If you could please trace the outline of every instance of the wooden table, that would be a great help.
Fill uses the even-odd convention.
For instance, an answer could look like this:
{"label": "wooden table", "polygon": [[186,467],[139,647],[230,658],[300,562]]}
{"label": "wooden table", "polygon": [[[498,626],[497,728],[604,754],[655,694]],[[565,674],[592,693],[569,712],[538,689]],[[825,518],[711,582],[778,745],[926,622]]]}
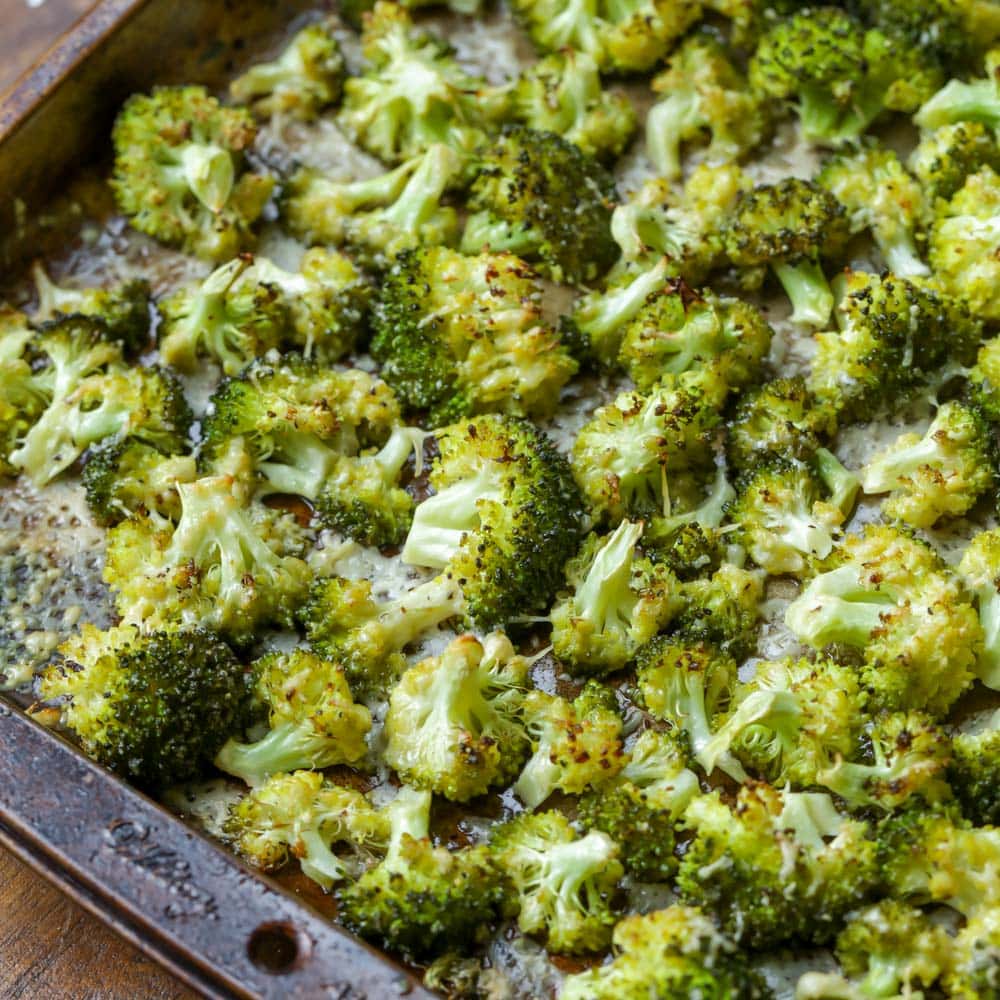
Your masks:
{"label": "wooden table", "polygon": [[[171,1000],[194,1000],[190,991],[4,851],[0,850],[0,1000]],[[25,0],[0,0],[0,91],[4,90],[79,16],[94,5],[94,0],[48,0],[38,7],[30,8]]]}

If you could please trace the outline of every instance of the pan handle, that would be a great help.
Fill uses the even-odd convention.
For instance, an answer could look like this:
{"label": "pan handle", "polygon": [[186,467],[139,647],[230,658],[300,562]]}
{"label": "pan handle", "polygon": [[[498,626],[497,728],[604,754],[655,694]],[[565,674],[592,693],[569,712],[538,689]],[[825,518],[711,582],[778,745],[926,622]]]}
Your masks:
{"label": "pan handle", "polygon": [[4,701],[0,700],[0,759],[4,767],[0,787],[0,842],[192,987],[213,1000],[240,998],[328,998],[332,1000],[387,1000],[394,997],[429,1000],[432,996],[410,975],[197,832]]}

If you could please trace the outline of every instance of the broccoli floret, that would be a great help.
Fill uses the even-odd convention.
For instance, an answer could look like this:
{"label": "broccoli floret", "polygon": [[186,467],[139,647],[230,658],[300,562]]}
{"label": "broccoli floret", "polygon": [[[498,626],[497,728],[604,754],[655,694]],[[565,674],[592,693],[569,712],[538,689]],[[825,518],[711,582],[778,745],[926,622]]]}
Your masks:
{"label": "broccoli floret", "polygon": [[[409,10],[414,10],[430,7],[444,8],[459,14],[472,15],[480,12],[482,5],[482,0],[401,0],[399,6]],[[352,27],[360,28],[363,24],[365,14],[373,10],[376,4],[376,0],[343,0],[338,6],[338,14],[346,20]]]}
{"label": "broccoli floret", "polygon": [[449,949],[473,944],[488,935],[488,926],[505,911],[507,891],[487,847],[479,846],[454,851],[434,846],[428,836],[429,792],[418,792],[404,787],[385,810],[392,831],[386,859],[339,893],[339,915],[350,930],[414,960],[433,956]]}
{"label": "broccoli floret", "polygon": [[628,760],[617,779],[585,793],[578,803],[577,819],[585,828],[602,831],[619,845],[621,859],[627,871],[640,882],[669,881],[678,866],[674,853],[676,820],[699,789],[698,777],[686,767],[687,754],[683,739],[674,734],[645,730],[630,750]]}
{"label": "broccoli floret", "polygon": [[1000,826],[1000,709],[981,724],[955,735],[952,741],[952,759],[948,773],[948,780],[965,816],[978,825]]}
{"label": "broccoli floret", "polygon": [[757,628],[761,615],[760,606],[763,600],[765,574],[759,570],[743,568],[724,561],[710,577],[697,577],[683,584],[687,606],[676,619],[675,625],[690,637],[707,640],[729,655],[741,660],[750,655],[757,645]]}
{"label": "broccoli floret", "polygon": [[344,84],[344,97],[338,123],[355,142],[387,163],[397,163],[415,156],[439,142],[460,151],[470,151],[478,146],[508,109],[508,97],[503,89],[490,90],[481,79],[471,77],[459,67],[448,44],[431,34],[415,29],[409,13],[396,3],[379,2],[365,19],[361,42],[367,69],[362,75],[349,77]]}
{"label": "broccoli floret", "polygon": [[719,297],[709,291],[695,292],[680,279],[673,279],[649,295],[637,314],[621,328],[621,346],[618,357],[619,364],[627,371],[640,391],[648,391],[667,374],[679,374],[693,368],[710,368],[720,373],[730,387],[735,388],[756,380],[759,376],[762,361],[769,351],[773,330],[756,308],[738,299]]}
{"label": "broccoli floret", "polygon": [[35,334],[24,314],[0,305],[0,477],[16,474],[18,470],[8,462],[7,457],[30,427],[32,422],[44,411],[48,396],[34,376],[28,346]]}
{"label": "broccoli floret", "polygon": [[275,60],[255,64],[230,83],[230,95],[236,103],[249,105],[257,116],[286,115],[313,120],[322,109],[339,101],[345,73],[345,64],[338,43],[327,27],[321,24],[313,24],[299,31]]}
{"label": "broccoli floret", "polygon": [[929,204],[933,205],[940,199],[949,200],[961,189],[967,177],[987,166],[1000,174],[1000,145],[993,130],[980,122],[960,122],[944,125],[925,135],[910,156],[907,166],[921,184]]}
{"label": "broccoli floret", "polygon": [[818,402],[800,375],[766,381],[741,395],[728,427],[727,456],[731,464],[741,470],[752,468],[760,462],[775,458],[804,462],[811,460],[821,446],[832,438],[837,428],[836,413],[832,407]]}
{"label": "broccoli floret", "polygon": [[643,524],[623,521],[611,535],[603,537],[593,533],[585,540],[579,553],[566,565],[566,581],[572,592],[557,602],[550,613],[553,650],[556,657],[581,672],[612,672],[622,669],[633,660],[638,650],[666,626],[681,604],[679,583],[666,565],[652,562],[636,550],[643,533]]}
{"label": "broccoli floret", "polygon": [[782,285],[793,308],[791,321],[821,327],[828,321],[835,299],[821,267],[821,258],[838,256],[849,237],[849,226],[844,207],[828,192],[813,182],[789,178],[776,184],[762,185],[740,195],[725,234],[725,248],[730,259],[738,268],[758,268],[769,265]]}
{"label": "broccoli floret", "polygon": [[958,579],[930,546],[898,528],[884,525],[868,525],[863,534],[846,536],[826,562],[827,568],[808,583],[786,612],[785,623],[800,640],[818,649],[834,642],[858,650],[864,659],[860,674],[876,706],[892,710],[916,709],[942,716],[973,680],[973,671],[982,641],[982,629]]}
{"label": "broccoli floret", "polygon": [[992,423],[1000,423],[1000,337],[993,337],[982,344],[977,355],[975,364],[967,373],[967,394],[971,401]]}
{"label": "broccoli floret", "polygon": [[575,372],[578,366],[554,330],[542,320],[542,285],[530,267],[514,254],[485,252],[469,257],[439,246],[405,254],[398,258],[382,283],[374,317],[373,355],[381,365],[381,373],[409,408],[426,412],[430,424],[435,427],[479,412],[498,411],[518,416],[551,414],[563,386]]}
{"label": "broccoli floret", "polygon": [[653,996],[667,1000],[697,997],[733,1000],[768,1000],[773,994],[758,974],[751,970],[733,942],[719,931],[711,919],[696,907],[674,905],[662,910],[623,918],[615,927],[613,934],[614,959],[609,963],[568,977],[560,995],[561,1000],[646,1000]]}
{"label": "broccoli floret", "polygon": [[42,324],[71,315],[83,315],[99,321],[104,325],[108,339],[120,343],[125,354],[140,353],[149,347],[150,331],[150,285],[145,279],[135,278],[104,288],[74,288],[57,286],[49,277],[41,263],[37,261],[31,269],[36,291],[37,303],[32,319],[35,324]]}
{"label": "broccoli floret", "polygon": [[181,510],[176,523],[151,511],[122,522],[109,531],[104,579],[115,592],[117,610],[128,622],[154,626],[160,623],[193,622],[222,631],[239,643],[248,640],[258,626],[268,623],[290,626],[311,582],[311,570],[299,555],[304,548],[304,535],[291,516],[249,501],[247,457],[238,453],[233,460],[242,467],[238,474],[224,470],[177,486]]}
{"label": "broccoli floret", "polygon": [[576,438],[571,457],[574,475],[584,496],[596,516],[616,523],[624,518],[669,513],[669,480],[676,474],[711,469],[714,463],[713,444],[714,430],[720,421],[718,407],[727,387],[715,373],[692,372],[665,379],[649,393],[624,392],[611,403],[598,409]]}
{"label": "broccoli floret", "polygon": [[932,63],[927,72],[941,72],[953,66],[959,66],[970,62],[974,54],[971,50],[982,40],[970,36],[967,30],[966,17],[973,5],[969,0],[853,0],[848,6],[859,14],[867,23],[884,31],[895,41],[921,49]]}
{"label": "broccoli floret", "polygon": [[677,886],[682,902],[700,906],[714,915],[724,932],[754,949],[789,941],[824,942],[837,932],[846,913],[867,899],[878,883],[877,848],[866,822],[843,818],[826,794],[781,792],[764,783],[743,784],[732,808],[724,803],[718,792],[694,798],[681,820],[693,836],[678,867]]}
{"label": "broccoli floret", "polygon": [[569,794],[579,794],[592,786],[596,787],[614,777],[625,764],[621,734],[623,721],[613,705],[614,699],[610,692],[592,679],[573,702],[539,691],[531,691],[524,700],[522,711],[531,743],[532,753],[514,786],[515,792],[530,811],[538,807],[557,789]]}
{"label": "broccoli floret", "polygon": [[604,833],[594,831],[579,837],[565,816],[555,810],[543,813],[523,814],[495,829],[491,836],[491,848],[498,864],[510,881],[519,907],[518,926],[523,933],[542,936],[550,952],[577,953],[597,951],[608,945],[617,916],[611,905],[617,883],[624,873],[617,845]]}
{"label": "broccoli floret", "polygon": [[137,230],[214,262],[230,258],[253,243],[252,225],[258,220],[271,194],[274,178],[247,170],[245,155],[255,139],[255,126],[246,110],[224,107],[201,86],[159,87],[149,95],[135,94],[127,101],[116,119],[112,136],[115,149],[114,173],[111,182],[118,206]]}
{"label": "broccoli floret", "polygon": [[981,338],[981,325],[958,300],[889,274],[877,275],[854,271],[846,273],[842,295],[836,309],[837,330],[816,334],[816,351],[808,381],[809,387],[821,403],[830,405],[848,418],[867,420],[890,400],[896,405],[916,388],[926,384],[947,361],[961,365],[972,364]]}
{"label": "broccoli floret", "polygon": [[1000,321],[1000,202],[1000,175],[989,167],[970,175],[952,199],[940,207],[930,235],[930,260],[936,279],[944,290],[967,304],[973,314],[991,322]]}
{"label": "broccoli floret", "polygon": [[104,631],[87,624],[59,647],[60,659],[43,673],[38,690],[45,701],[59,700],[60,721],[76,734],[87,753],[108,767],[146,787],[157,788],[199,775],[228,737],[245,721],[249,697],[248,675],[227,645],[211,632],[199,628],[141,633],[135,627],[124,625]]}
{"label": "broccoli floret", "polygon": [[82,479],[88,505],[94,517],[103,524],[113,525],[130,516],[151,511],[173,519],[181,513],[177,484],[191,482],[197,478],[197,462],[193,455],[165,455],[156,448],[130,439],[122,441],[113,440],[90,449],[83,472]]}
{"label": "broccoli floret", "polygon": [[891,493],[882,505],[885,515],[917,528],[930,528],[942,518],[960,516],[968,512],[982,496],[995,491],[998,480],[997,447],[992,427],[976,407],[952,400],[942,405],[924,436],[914,433],[903,434],[885,451],[874,456],[865,466],[861,474],[862,489],[868,494]]}
{"label": "broccoli floret", "polygon": [[573,0],[569,3],[559,0],[513,0],[513,9],[538,47],[544,51],[579,49],[594,58],[602,70],[644,71],[652,68],[669,50],[671,46],[700,15],[700,4],[695,0]]}
{"label": "broccoli floret", "polygon": [[389,836],[389,824],[385,815],[373,807],[361,792],[329,782],[318,772],[298,771],[291,774],[277,774],[232,805],[225,824],[225,834],[236,850],[250,863],[268,872],[282,868],[291,856],[298,860],[305,875],[327,890],[348,875],[347,865],[331,849],[332,843],[345,842],[359,849],[384,846]]}
{"label": "broccoli floret", "polygon": [[962,122],[978,122],[994,130],[1000,127],[1000,85],[997,81],[996,69],[1000,63],[1000,51],[994,50],[986,56],[986,76],[967,81],[953,79],[927,100],[914,116],[914,123],[922,129],[935,129],[942,126]]}
{"label": "broccoli floret", "polygon": [[958,566],[958,572],[964,581],[976,605],[983,634],[983,641],[975,667],[976,676],[988,687],[994,690],[1000,690],[1000,531],[994,529],[981,532],[973,537]]}
{"label": "broccoli floret", "polygon": [[839,155],[826,163],[817,178],[818,183],[831,192],[846,209],[852,234],[870,230],[888,268],[900,277],[922,277],[930,274],[926,264],[921,260],[917,242],[918,229],[926,210],[921,186],[905,169],[894,151],[870,146],[854,153]]}
{"label": "broccoli floret", "polygon": [[512,91],[513,117],[535,131],[556,133],[578,146],[586,154],[599,158],[613,158],[622,154],[637,128],[636,112],[626,95],[603,88],[597,64],[590,53],[565,49],[542,58],[527,69],[516,82]]}
{"label": "broccoli floret", "polygon": [[439,655],[428,658],[405,672],[392,690],[385,722],[387,743],[384,758],[407,784],[433,791],[453,801],[464,802],[512,779],[519,771],[529,748],[519,717],[531,662],[516,654],[509,640],[501,633],[493,633],[481,643],[470,634],[458,637]]}
{"label": "broccoli floret", "polygon": [[748,470],[736,481],[736,497],[728,508],[729,517],[737,525],[736,540],[743,545],[751,559],[769,574],[804,574],[809,568],[812,560],[826,558],[832,549],[835,536],[844,518],[844,512],[824,498],[820,477],[807,465],[779,458],[772,458]]}
{"label": "broccoli floret", "polygon": [[303,648],[286,653],[268,654],[253,665],[256,701],[269,714],[269,732],[253,744],[230,739],[215,757],[215,766],[255,787],[272,775],[302,769],[320,769],[340,764],[355,764],[367,753],[365,738],[371,727],[371,716],[367,708],[354,702],[342,669]]}
{"label": "broccoli floret", "polygon": [[28,474],[38,484],[47,483],[71,466],[87,448],[107,439],[136,439],[169,453],[184,450],[192,417],[179,384],[169,373],[157,368],[126,367],[118,344],[105,339],[105,329],[98,321],[72,315],[47,326],[30,341],[29,348],[36,360],[31,386],[46,405],[9,454],[9,465]]}
{"label": "broccoli floret", "polygon": [[955,1000],[980,1000],[996,995],[1000,985],[1000,924],[995,911],[985,912],[968,921],[952,941],[950,969],[946,972],[944,983],[947,995]]}
{"label": "broccoli floret", "polygon": [[598,278],[610,268],[619,252],[611,233],[611,209],[616,196],[614,180],[597,161],[583,153],[580,148],[555,133],[537,131],[520,126],[507,127],[493,145],[481,154],[467,204],[471,212],[462,237],[461,250],[470,254],[485,249],[513,252],[536,266],[542,274],[554,280],[577,284]]}
{"label": "broccoli floret", "polygon": [[705,31],[690,36],[670,58],[667,69],[653,79],[652,89],[663,97],[648,110],[646,121],[646,151],[659,174],[670,180],[681,176],[681,151],[683,143],[709,140],[705,155],[708,160],[726,163],[738,159],[759,144],[766,137],[768,122],[765,107],[749,87],[745,76],[735,65],[724,44],[712,33]]}
{"label": "broccoli floret", "polygon": [[418,505],[401,556],[406,564],[448,570],[463,590],[467,618],[481,629],[504,623],[513,616],[546,608],[560,582],[563,566],[576,549],[581,523],[581,502],[567,463],[543,433],[527,421],[497,416],[482,416],[444,429],[435,435],[440,453],[428,477],[435,494]]}

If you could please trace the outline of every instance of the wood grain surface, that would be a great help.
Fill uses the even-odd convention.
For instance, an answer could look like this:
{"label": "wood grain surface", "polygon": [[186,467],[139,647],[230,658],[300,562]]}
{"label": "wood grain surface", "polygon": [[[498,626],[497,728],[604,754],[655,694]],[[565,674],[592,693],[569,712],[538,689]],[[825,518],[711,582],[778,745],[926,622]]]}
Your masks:
{"label": "wood grain surface", "polygon": [[[0,1000],[194,1000],[193,993],[0,848]],[[29,7],[26,0],[0,0],[0,89],[1,93],[50,46],[77,18],[95,4],[92,0],[47,0],[39,7]]]}

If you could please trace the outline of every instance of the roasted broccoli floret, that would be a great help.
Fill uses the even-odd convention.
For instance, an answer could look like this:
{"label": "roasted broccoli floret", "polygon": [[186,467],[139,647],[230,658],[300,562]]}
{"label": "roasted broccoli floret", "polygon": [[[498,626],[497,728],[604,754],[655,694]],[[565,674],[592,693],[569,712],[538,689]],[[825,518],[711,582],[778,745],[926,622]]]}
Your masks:
{"label": "roasted broccoli floret", "polygon": [[86,624],[59,647],[60,659],[43,673],[38,690],[45,701],[58,701],[61,722],[75,733],[86,752],[103,764],[146,787],[157,788],[198,775],[209,764],[221,745],[246,719],[250,689],[247,673],[226,644],[213,633],[199,628],[141,633],[135,626],[122,625],[105,631]]}
{"label": "roasted broccoli floret", "polygon": [[145,279],[136,278],[106,287],[76,288],[56,285],[49,277],[41,262],[36,262],[32,269],[37,301],[32,320],[35,324],[47,323],[67,316],[82,315],[99,321],[105,328],[108,339],[119,342],[125,354],[140,353],[149,347],[150,331],[150,285]]}
{"label": "roasted broccoli floret", "polygon": [[215,757],[216,766],[253,786],[262,784],[271,775],[303,769],[320,769],[340,764],[355,764],[367,753],[365,738],[371,726],[371,716],[366,706],[355,705],[342,668],[304,649],[296,649],[288,653],[270,653],[253,664],[254,688],[256,703],[268,712],[269,731],[259,740],[247,744],[231,737]]}
{"label": "roasted broccoli floret", "polygon": [[680,588],[677,579],[665,564],[652,562],[637,551],[643,531],[643,524],[623,521],[610,536],[589,535],[578,553],[566,566],[566,581],[572,592],[556,602],[551,612],[553,652],[558,659],[580,672],[612,672],[622,669],[633,660],[638,650],[666,626],[681,605]]}
{"label": "roasted broccoli floret", "polygon": [[385,759],[405,783],[436,792],[453,801],[464,802],[512,779],[519,771],[529,747],[519,717],[531,662],[518,654],[503,633],[493,633],[481,643],[471,635],[459,636],[439,656],[432,656],[406,671],[391,691],[385,723],[386,739]]}
{"label": "roasted broccoli floret", "polygon": [[339,892],[339,914],[349,930],[413,959],[426,958],[454,948],[473,944],[489,934],[489,924],[504,913],[507,890],[487,847],[479,846],[454,851],[434,846],[428,836],[429,792],[420,792],[404,787],[385,809],[391,832],[386,859]]}
{"label": "roasted broccoli floret", "polygon": [[516,82],[512,91],[512,116],[528,127],[537,131],[556,133],[578,146],[584,153],[601,159],[619,156],[625,149],[637,128],[636,112],[626,95],[603,87],[597,64],[590,53],[565,49],[544,57],[528,68]]}
{"label": "roasted broccoli floret", "polygon": [[469,257],[439,246],[405,254],[398,258],[382,283],[374,317],[373,355],[381,365],[381,373],[410,409],[425,412],[431,426],[439,426],[479,412],[499,411],[518,416],[550,414],[563,386],[575,372],[578,365],[541,314],[542,286],[532,269],[514,254],[485,252]]}
{"label": "roasted broccoli floret", "polygon": [[967,178],[964,184],[950,200],[939,207],[936,219],[931,228],[929,255],[935,278],[946,291],[968,305],[974,315],[992,322],[1000,321],[1000,198],[1000,174],[987,166]]}
{"label": "roasted broccoli floret", "polygon": [[1000,85],[997,81],[996,69],[1000,63],[1000,50],[994,50],[986,56],[986,75],[969,81],[953,79],[927,100],[914,116],[914,121],[921,129],[934,129],[945,125],[963,122],[978,122],[994,130],[1000,127]]}
{"label": "roasted broccoli floret", "polygon": [[248,170],[244,156],[254,141],[255,129],[251,116],[245,110],[224,107],[202,87],[158,87],[150,95],[134,94],[120,111],[112,133],[116,160],[111,184],[118,206],[137,230],[214,262],[230,258],[253,243],[252,227],[261,214],[271,194],[274,178]]}
{"label": "roasted broccoli floret", "polygon": [[977,1000],[995,995],[1000,985],[1000,926],[995,909],[991,912],[985,912],[968,921],[955,937],[952,944],[950,968],[946,974],[944,983],[948,996],[957,1000]]}
{"label": "roasted broccoli floret", "polygon": [[681,177],[681,152],[683,143],[709,140],[705,155],[708,160],[726,163],[738,159],[761,142],[766,135],[768,123],[765,107],[749,86],[743,73],[737,68],[725,46],[715,34],[705,31],[690,36],[670,58],[667,69],[653,79],[652,89],[663,97],[648,110],[646,121],[646,150],[658,173],[667,179]]}
{"label": "roasted broccoli floret", "polygon": [[681,36],[700,14],[700,4],[695,0],[574,0],[570,4],[559,0],[514,0],[513,9],[539,48],[547,52],[573,48],[585,52],[595,59],[603,70],[642,71],[650,69],[666,54],[673,42]]}
{"label": "roasted broccoli floret", "polygon": [[573,702],[539,691],[531,691],[524,700],[522,710],[531,744],[532,753],[514,786],[517,795],[530,811],[540,805],[557,789],[570,794],[579,794],[591,787],[597,787],[616,775],[626,762],[621,736],[622,720],[615,706],[613,694],[595,681],[590,681]]}
{"label": "roasted broccoli floret", "polygon": [[961,189],[967,177],[987,166],[1000,173],[1000,147],[994,130],[980,122],[959,122],[940,126],[924,136],[907,161],[909,168],[921,185],[931,207],[940,199],[949,200]]}
{"label": "roasted broccoli floret", "polygon": [[332,844],[347,843],[358,849],[382,848],[389,839],[389,822],[384,812],[375,809],[360,791],[334,784],[315,771],[298,771],[290,774],[277,774],[232,805],[225,824],[225,834],[236,850],[253,865],[269,872],[282,868],[292,856],[298,861],[304,874],[327,890],[348,876],[348,866],[332,850]]}
{"label": "roasted broccoli floret", "polygon": [[676,884],[682,900],[712,913],[726,933],[755,949],[787,941],[824,942],[838,931],[846,913],[867,900],[879,882],[876,846],[867,823],[841,816],[827,794],[779,791],[764,783],[743,784],[732,807],[725,804],[718,792],[694,798],[681,820],[693,836],[680,863]]}
{"label": "roasted broccoli floret", "polygon": [[984,530],[973,537],[958,566],[958,572],[964,581],[976,605],[983,634],[983,640],[974,669],[980,680],[988,687],[994,690],[1000,690],[1000,530]]}
{"label": "roasted broccoli floret", "polygon": [[[0,306],[0,477],[16,474],[18,470],[8,462],[8,456],[36,418],[44,411],[47,400],[46,395],[33,372],[28,346],[35,334],[31,328],[25,315],[7,307]],[[98,366],[104,362],[98,358]]]}
{"label": "roasted broccoli floret", "polygon": [[952,741],[952,759],[948,774],[948,780],[965,816],[976,824],[996,826],[1000,825],[1000,709],[971,728],[955,735]]}
{"label": "roasted broccoli floret", "polygon": [[616,843],[604,833],[594,831],[579,837],[565,816],[555,810],[542,813],[524,814],[496,828],[491,835],[491,847],[498,865],[510,880],[518,905],[518,925],[522,932],[543,937],[550,952],[576,953],[599,951],[608,944],[617,915],[611,907],[616,885],[624,873]]}
{"label": "roasted broccoli floret", "polygon": [[788,178],[776,184],[762,185],[740,195],[725,234],[726,252],[736,267],[754,269],[769,265],[783,287],[793,308],[791,321],[814,326],[823,326],[829,319],[834,303],[833,294],[822,269],[821,259],[841,254],[849,234],[849,225],[844,208],[833,196],[813,182]]}
{"label": "roasted broccoli floret", "polygon": [[899,436],[889,449],[871,458],[861,473],[862,489],[869,494],[891,493],[882,506],[886,515],[917,528],[930,528],[942,518],[960,516],[968,512],[981,497],[995,491],[999,479],[997,447],[992,427],[978,408],[956,401],[950,401],[941,406],[925,434],[908,433]]}
{"label": "roasted broccoli floret", "polygon": [[462,252],[475,253],[483,249],[513,252],[536,266],[541,273],[557,281],[577,284],[596,279],[608,270],[619,254],[610,229],[612,203],[616,197],[614,179],[596,161],[571,142],[554,133],[536,131],[519,125],[506,128],[493,145],[480,155],[468,202],[470,212],[461,243]]}
{"label": "roasted broccoli floret", "polygon": [[615,926],[612,938],[615,958],[609,963],[568,977],[560,995],[561,1000],[645,1000],[653,996],[670,1000],[695,997],[716,997],[731,1000],[767,1000],[773,995],[760,976],[751,970],[731,939],[721,933],[711,919],[696,907],[674,905],[662,910],[625,917]]}
{"label": "roasted broccoli floret", "polygon": [[818,649],[834,642],[857,650],[864,659],[861,669],[862,682],[871,690],[875,706],[893,710],[920,709],[936,716],[944,714],[970,684],[984,633],[958,579],[930,546],[898,528],[885,525],[868,525],[861,535],[847,535],[826,560],[826,569],[810,581],[786,612],[785,623],[800,640]]}
{"label": "roasted broccoli floret", "polygon": [[438,37],[415,29],[409,13],[396,3],[379,2],[365,19],[361,42],[367,69],[362,75],[349,77],[345,82],[342,108],[338,117],[339,124],[354,141],[387,163],[400,163],[440,143],[461,151],[470,151],[479,145],[507,110],[508,98],[503,90],[490,90],[481,79],[469,76],[457,65],[450,46]]}
{"label": "roasted broccoli floret", "polygon": [[918,230],[926,211],[922,188],[906,170],[893,150],[870,146],[850,154],[841,154],[825,164],[817,179],[846,209],[851,233],[870,231],[887,267],[898,276],[906,278],[928,276],[929,270],[921,258],[917,240]]}
{"label": "roasted broccoli floret", "polygon": [[338,43],[328,28],[321,24],[312,24],[300,30],[274,60],[255,64],[230,83],[230,95],[236,103],[249,105],[257,116],[287,115],[311,120],[324,108],[337,102],[340,97],[345,71],[345,64]]}
{"label": "roasted broccoli floret", "polygon": [[[408,10],[414,10],[430,7],[444,8],[459,14],[471,15],[479,13],[482,6],[482,0],[401,0],[398,5]],[[344,0],[338,6],[338,14],[354,27],[361,27],[366,13],[372,11],[376,4],[376,0]]]}

